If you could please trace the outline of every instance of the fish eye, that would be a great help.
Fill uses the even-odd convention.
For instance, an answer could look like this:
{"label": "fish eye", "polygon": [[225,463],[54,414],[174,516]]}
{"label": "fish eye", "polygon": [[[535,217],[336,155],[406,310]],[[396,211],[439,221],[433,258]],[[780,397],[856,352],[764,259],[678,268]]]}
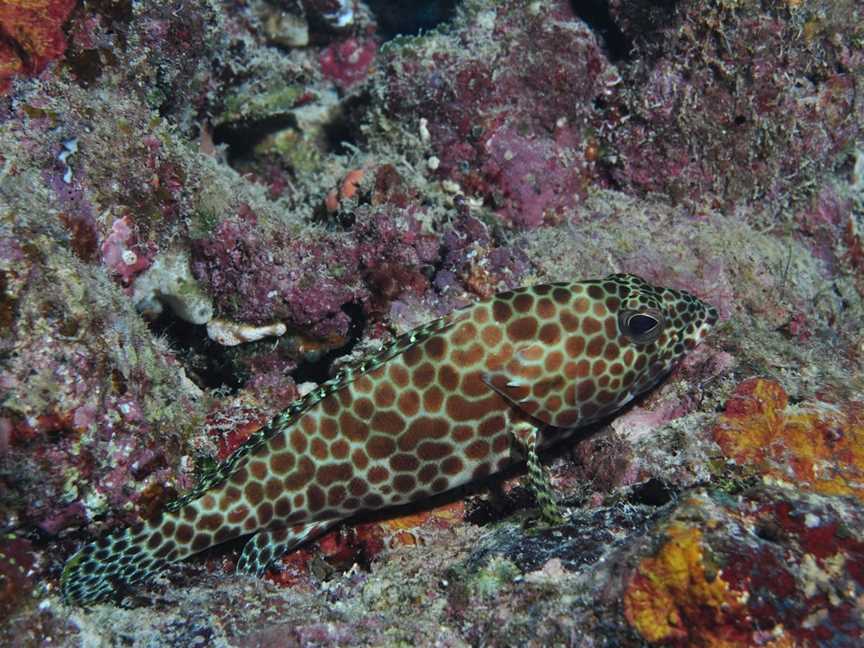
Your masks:
{"label": "fish eye", "polygon": [[653,309],[649,311],[624,311],[619,316],[619,328],[624,335],[632,339],[632,341],[638,344],[645,344],[653,342],[659,337],[662,330],[664,322],[662,314],[658,311]]}

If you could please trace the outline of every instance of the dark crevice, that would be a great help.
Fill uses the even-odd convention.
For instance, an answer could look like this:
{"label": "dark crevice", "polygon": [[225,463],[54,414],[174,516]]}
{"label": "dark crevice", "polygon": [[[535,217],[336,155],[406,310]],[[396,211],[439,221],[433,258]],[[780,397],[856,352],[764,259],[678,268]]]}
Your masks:
{"label": "dark crevice", "polygon": [[334,119],[323,126],[323,131],[326,138],[326,147],[330,153],[338,155],[350,155],[355,151],[345,144],[357,146],[360,142],[359,138],[358,126],[362,121],[362,114],[371,100],[366,92],[342,101],[341,109]]}
{"label": "dark crevice", "polygon": [[311,361],[303,360],[293,374],[293,378],[297,384],[310,381],[320,384],[332,377],[331,368],[333,363],[337,358],[349,354],[361,337],[365,326],[366,318],[361,304],[354,303],[344,304],[341,310],[349,316],[351,321],[348,332],[348,341],[341,347],[332,350]]}
{"label": "dark crevice", "polygon": [[378,32],[385,41],[401,35],[406,36],[417,35],[424,31],[431,30],[440,24],[449,21],[454,15],[460,0],[415,0],[409,4],[401,0],[368,0],[367,4],[375,16],[379,27]]}
{"label": "dark crevice", "polygon": [[637,0],[616,3],[614,12],[610,11],[610,3],[606,0],[571,0],[571,5],[575,13],[587,23],[605,43],[610,60],[614,62],[629,62],[639,57],[644,57],[651,52],[658,56],[657,48],[661,46],[662,37],[658,39],[659,34],[673,28],[679,22],[676,14],[679,0]]}
{"label": "dark crevice", "polygon": [[293,115],[281,115],[246,123],[231,123],[218,126],[214,129],[213,140],[216,145],[225,144],[228,148],[228,162],[232,167],[239,160],[250,159],[254,158],[254,147],[268,135],[290,127],[296,127],[296,120]]}
{"label": "dark crevice", "polygon": [[[228,147],[227,161],[230,166],[234,167],[255,161],[258,157],[254,148],[267,137],[283,130],[290,128],[299,130],[296,118],[290,113],[248,122],[233,122],[217,126],[213,133],[213,140],[216,145],[224,144]],[[362,111],[364,102],[368,102],[368,96],[362,94],[344,101],[340,111],[331,121],[322,126],[325,139],[323,143],[328,153],[340,155],[350,154],[354,151],[349,145],[359,144],[357,126],[360,121],[358,116]]]}
{"label": "dark crevice", "polygon": [[[178,318],[167,309],[159,317],[149,322],[152,335],[165,337],[190,378],[202,389],[223,389],[234,393],[243,387],[249,377],[249,372],[238,358],[236,350],[218,344],[209,338],[204,325],[195,325]],[[349,317],[350,321],[346,344],[321,355],[315,359],[302,361],[293,373],[294,380],[298,383],[310,381],[320,383],[332,378],[331,367],[336,359],[349,353],[361,338],[366,320],[361,304],[350,303],[341,308]]]}
{"label": "dark crevice", "polygon": [[571,5],[575,14],[589,25],[605,45],[609,58],[611,62],[625,61],[629,59],[632,44],[613,19],[609,10],[608,0],[572,0]]}
{"label": "dark crevice", "polygon": [[[530,511],[537,508],[536,499],[527,487],[521,485],[513,488],[502,497],[496,495],[487,497],[477,496],[468,497],[466,504],[465,521],[476,526],[486,526],[497,523],[511,516],[520,511]],[[504,481],[505,475],[511,478],[520,475],[522,467],[515,465],[507,468],[505,472],[494,476],[494,480],[489,483],[498,485]]]}
{"label": "dark crevice", "polygon": [[783,534],[782,530],[775,521],[764,521],[757,523],[754,529],[756,536],[765,541],[777,544],[781,543],[783,539]]}
{"label": "dark crevice", "polygon": [[639,504],[658,507],[666,504],[671,501],[673,494],[665,482],[658,479],[652,478],[645,482],[637,485],[631,490],[628,501],[633,504]]}
{"label": "dark crevice", "polygon": [[242,387],[248,376],[230,359],[228,347],[224,347],[211,340],[207,335],[206,326],[193,324],[182,320],[166,309],[159,317],[149,323],[153,335],[167,338],[172,348],[176,351],[177,359],[182,363],[187,374],[201,389],[227,389],[234,393]]}
{"label": "dark crevice", "polygon": [[33,68],[33,62],[29,52],[5,29],[3,24],[0,24],[0,45],[12,50],[12,54],[20,60],[24,74],[31,75]]}

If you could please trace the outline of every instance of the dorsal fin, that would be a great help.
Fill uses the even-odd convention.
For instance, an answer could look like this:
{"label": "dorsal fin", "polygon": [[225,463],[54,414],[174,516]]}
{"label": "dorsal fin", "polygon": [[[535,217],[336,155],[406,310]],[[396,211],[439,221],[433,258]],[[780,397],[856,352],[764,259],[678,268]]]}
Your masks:
{"label": "dorsal fin", "polygon": [[192,490],[164,506],[167,511],[175,511],[204,495],[204,493],[233,473],[235,468],[242,458],[253,452],[276,434],[284,431],[291,426],[308,410],[330,394],[351,383],[364,374],[376,369],[388,361],[434,335],[447,329],[463,318],[454,313],[419,326],[397,337],[380,350],[342,368],[337,375],[323,383],[317,388],[291,403],[288,407],[274,416],[270,421],[255,432],[228,457],[213,470],[206,472]]}

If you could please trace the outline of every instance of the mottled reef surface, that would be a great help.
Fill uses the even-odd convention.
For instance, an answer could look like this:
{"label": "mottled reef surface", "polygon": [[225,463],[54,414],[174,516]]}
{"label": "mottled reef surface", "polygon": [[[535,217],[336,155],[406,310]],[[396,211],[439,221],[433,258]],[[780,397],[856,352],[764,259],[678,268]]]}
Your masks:
{"label": "mottled reef surface", "polygon": [[[864,643],[864,5],[857,0],[481,1],[426,6],[426,30],[406,26],[405,3],[321,0],[4,0],[0,10],[0,645],[248,646],[415,645],[468,646],[849,646]],[[562,527],[536,528],[529,517],[534,503],[514,473],[495,499],[484,488],[338,530],[294,553],[261,581],[232,574],[241,544],[219,547],[176,566],[117,605],[70,609],[57,594],[62,563],[81,543],[149,515],[190,486],[272,415],[340,365],[418,324],[510,286],[605,275],[630,271],[658,284],[687,289],[718,306],[723,317],[712,335],[662,385],[622,414],[545,457],[570,518]]]}

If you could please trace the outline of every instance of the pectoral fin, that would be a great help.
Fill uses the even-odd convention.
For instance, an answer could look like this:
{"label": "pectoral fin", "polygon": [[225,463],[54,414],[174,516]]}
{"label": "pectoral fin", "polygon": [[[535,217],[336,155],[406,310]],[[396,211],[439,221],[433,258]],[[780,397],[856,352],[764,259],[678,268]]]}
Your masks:
{"label": "pectoral fin", "polygon": [[483,373],[484,382],[526,414],[546,424],[554,424],[554,418],[557,412],[549,412],[547,396],[558,392],[563,392],[565,380],[561,373],[550,374],[546,372],[544,363],[547,349],[544,345],[537,343],[529,343],[516,348],[512,356],[500,370]]}
{"label": "pectoral fin", "polygon": [[543,520],[546,524],[552,526],[564,523],[564,518],[557,504],[555,495],[547,471],[541,462],[537,452],[539,436],[539,431],[532,423],[525,421],[514,423],[511,433],[517,445],[525,456],[528,470],[528,485],[535,497]]}

